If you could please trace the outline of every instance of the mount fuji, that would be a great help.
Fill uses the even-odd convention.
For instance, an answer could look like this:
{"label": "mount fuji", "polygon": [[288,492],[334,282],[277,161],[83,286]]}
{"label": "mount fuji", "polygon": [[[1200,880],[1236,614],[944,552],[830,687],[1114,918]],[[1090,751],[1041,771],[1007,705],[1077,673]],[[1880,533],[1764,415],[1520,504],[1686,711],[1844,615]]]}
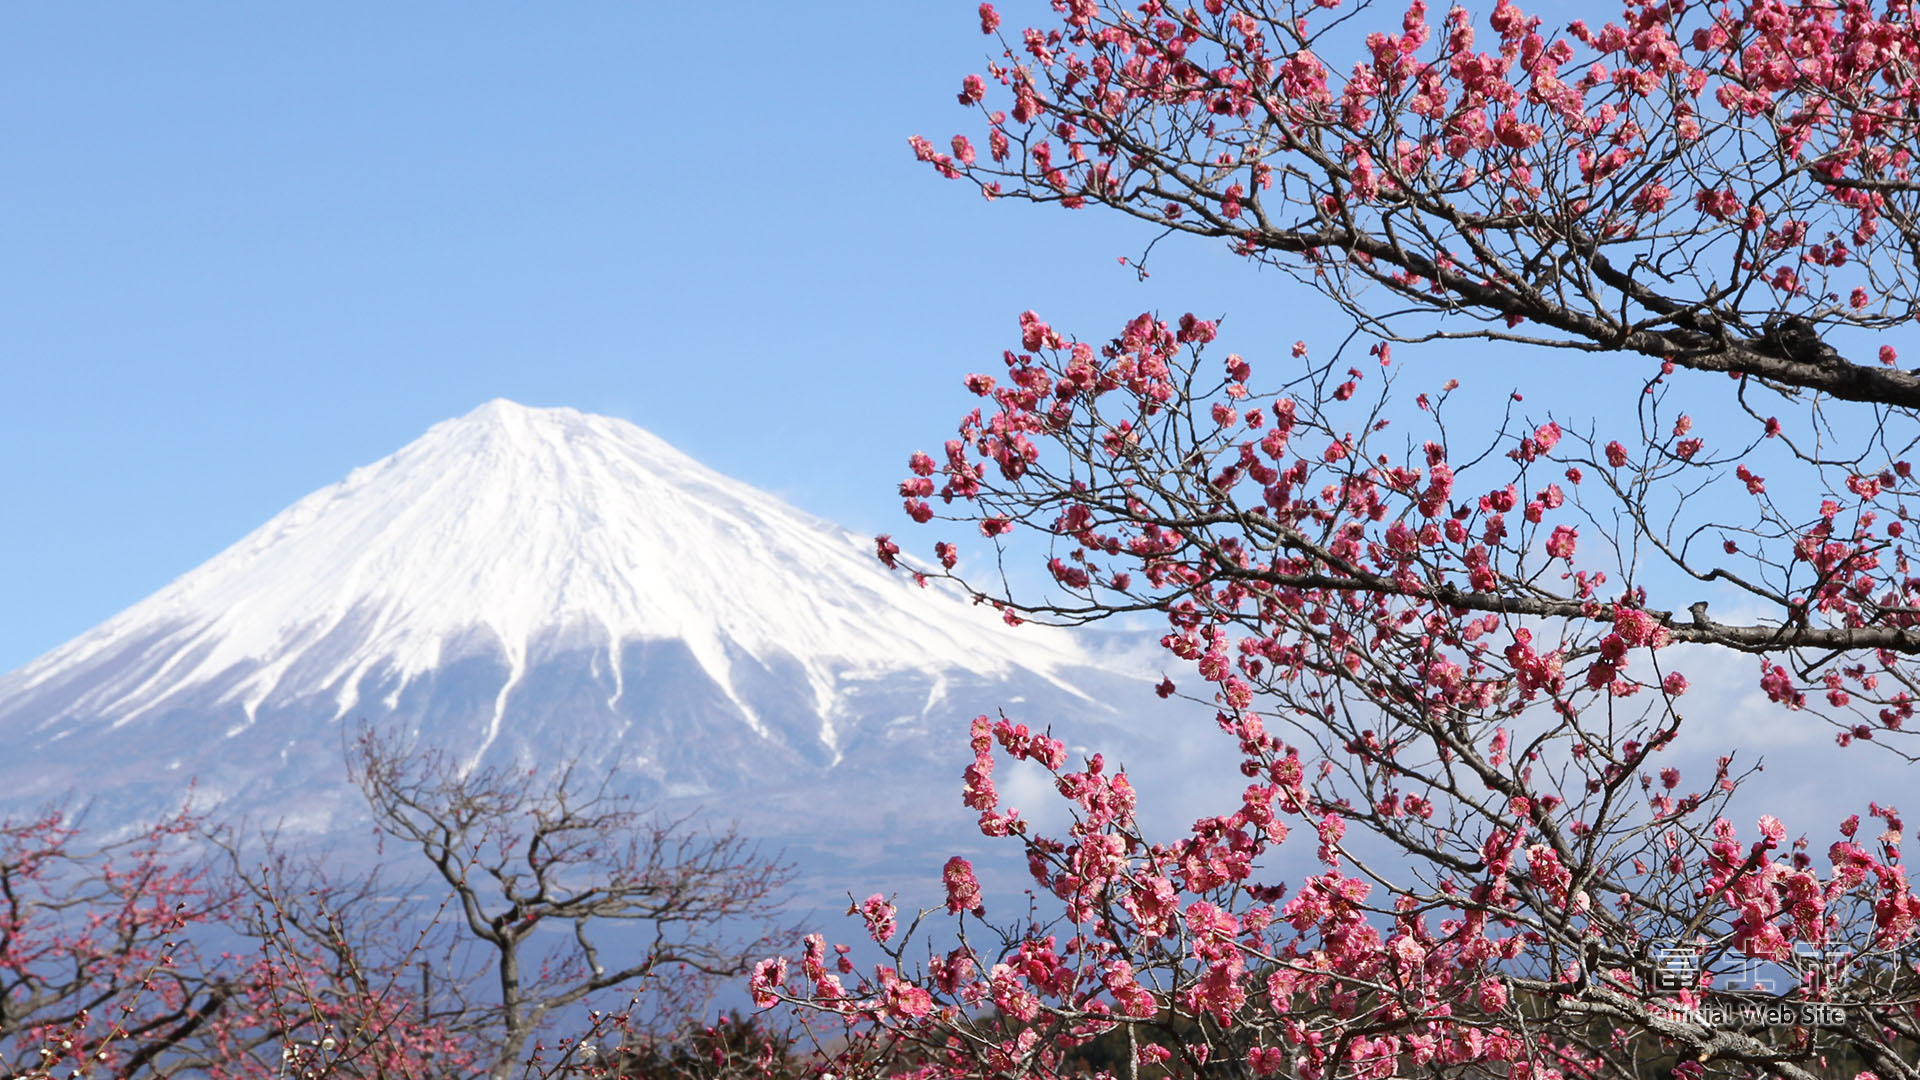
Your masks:
{"label": "mount fuji", "polygon": [[865,539],[707,468],[636,426],[617,419],[496,401],[434,427],[398,452],[304,498],[198,568],[87,633],[0,679],[0,729],[13,751],[0,766],[0,802],[15,805],[67,795],[87,799],[111,823],[176,807],[191,781],[196,803],[222,814],[274,819],[296,834],[333,832],[359,808],[340,763],[344,730],[359,722],[402,729],[471,763],[581,763],[614,769],[638,795],[759,814],[769,832],[830,790],[835,799],[898,815],[903,793],[955,820],[967,719],[1010,703],[1038,726],[1064,722],[1075,739],[1129,740],[1115,702],[1139,702],[1143,682],[1104,663],[1063,630],[1006,626],[990,611],[884,570]]}

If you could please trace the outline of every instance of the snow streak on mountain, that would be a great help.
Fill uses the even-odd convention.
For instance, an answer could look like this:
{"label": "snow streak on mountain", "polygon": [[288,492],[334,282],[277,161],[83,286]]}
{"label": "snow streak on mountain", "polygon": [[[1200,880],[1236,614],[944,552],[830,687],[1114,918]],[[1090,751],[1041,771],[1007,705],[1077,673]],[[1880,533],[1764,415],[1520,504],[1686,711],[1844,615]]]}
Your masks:
{"label": "snow streak on mountain", "polygon": [[806,775],[871,775],[908,755],[962,759],[964,717],[1021,698],[1096,717],[1110,712],[1086,692],[1107,677],[1061,632],[1006,628],[993,613],[885,571],[872,556],[872,543],[706,468],[626,421],[494,400],[297,503],[201,567],[81,637],[0,679],[0,730],[17,752],[0,770],[0,786],[18,799],[77,791],[135,811],[197,779],[202,801],[325,819],[344,796],[335,791],[343,723],[399,724],[471,761],[584,759],[620,768],[654,795],[724,792]]}

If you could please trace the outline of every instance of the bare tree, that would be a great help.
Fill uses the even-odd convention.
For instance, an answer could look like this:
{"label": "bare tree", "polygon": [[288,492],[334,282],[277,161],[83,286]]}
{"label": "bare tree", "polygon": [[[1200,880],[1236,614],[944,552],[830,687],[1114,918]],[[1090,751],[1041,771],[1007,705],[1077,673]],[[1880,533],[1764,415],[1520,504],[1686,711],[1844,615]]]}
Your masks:
{"label": "bare tree", "polygon": [[350,773],[365,795],[380,830],[420,850],[451,894],[465,932],[482,948],[497,987],[488,1075],[504,1080],[529,1049],[529,1042],[554,1011],[658,975],[671,974],[675,983],[744,974],[749,959],[776,936],[768,930],[792,871],[731,829],[702,830],[686,820],[653,817],[611,789],[611,774],[588,782],[571,763],[550,774],[489,768],[468,770],[442,752],[410,746],[397,738],[364,728],[348,753]]}

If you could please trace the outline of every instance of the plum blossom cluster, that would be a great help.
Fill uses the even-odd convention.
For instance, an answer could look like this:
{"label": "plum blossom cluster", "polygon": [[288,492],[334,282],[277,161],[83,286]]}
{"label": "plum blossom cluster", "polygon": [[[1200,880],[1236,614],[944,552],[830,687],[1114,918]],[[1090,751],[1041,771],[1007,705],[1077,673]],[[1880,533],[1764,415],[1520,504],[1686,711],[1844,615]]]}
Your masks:
{"label": "plum blossom cluster", "polygon": [[[1769,490],[1756,464],[1804,465],[1800,451],[1773,416],[1721,450],[1683,412],[1632,458],[1621,441],[1570,436],[1557,419],[1511,425],[1459,454],[1449,443],[1441,409],[1458,385],[1414,396],[1414,433],[1396,431],[1391,409],[1398,372],[1388,345],[1376,346],[1374,368],[1319,364],[1309,393],[1255,394],[1250,361],[1238,354],[1208,362],[1215,324],[1187,315],[1171,322],[1143,313],[1103,346],[1065,338],[1032,311],[1021,316],[1021,349],[1004,353],[1005,376],[969,375],[966,386],[986,403],[966,415],[939,460],[916,452],[901,488],[911,518],[971,520],[988,540],[1025,525],[1053,538],[1046,569],[1063,598],[1041,606],[981,594],[1010,615],[1076,622],[1125,605],[1168,612],[1167,644],[1234,705],[1301,672],[1301,657],[1345,654],[1349,678],[1370,666],[1363,654],[1402,641],[1418,649],[1428,706],[1529,707],[1543,694],[1567,714],[1586,708],[1585,697],[1681,696],[1689,680],[1661,656],[1677,643],[1793,653],[1794,661],[1759,664],[1759,683],[1773,701],[1828,717],[1843,743],[1899,729],[1912,712],[1913,658],[1920,648],[1920,584],[1903,545],[1916,488],[1906,459],[1819,461],[1790,497]],[[1623,560],[1634,546],[1651,547],[1686,578],[1737,583],[1745,601],[1769,603],[1777,614],[1744,626],[1711,618],[1702,594],[1658,600],[1652,576]],[[1649,498],[1675,482],[1726,489],[1725,497],[1685,500],[1658,516]],[[956,544],[939,540],[927,573],[955,578]],[[1670,367],[1650,383],[1652,416],[1666,406]],[[1617,506],[1624,529],[1595,518],[1601,506]],[[881,537],[882,558],[897,564],[898,541]],[[1741,434],[1737,417],[1715,439]]]}
{"label": "plum blossom cluster", "polygon": [[[1244,1052],[1263,1075],[1298,1068],[1303,1075],[1389,1075],[1400,1052],[1455,1064],[1512,1060],[1522,1052],[1519,1035],[1497,1024],[1470,1038],[1449,1037],[1445,1018],[1458,1008],[1498,1017],[1507,1001],[1485,989],[1489,959],[1519,953],[1522,942],[1453,934],[1404,909],[1385,935],[1370,923],[1372,885],[1339,872],[1336,857],[1323,847],[1324,873],[1309,875],[1296,894],[1259,880],[1260,857],[1288,835],[1287,821],[1338,819],[1307,791],[1297,754],[1269,745],[1270,777],[1245,789],[1237,811],[1198,823],[1192,834],[1172,844],[1151,844],[1139,832],[1134,793],[1124,772],[1109,771],[1098,756],[1071,770],[1048,738],[981,717],[974,730],[991,732],[1000,755],[1045,766],[1074,812],[1074,825],[1061,840],[1021,834],[1034,884],[1060,905],[1060,917],[1044,926],[994,931],[990,950],[963,941],[910,978],[901,974],[901,949],[870,912],[877,898],[862,906],[872,939],[892,956],[848,987],[849,962],[828,970],[824,939],[814,936],[797,966],[775,957],[757,965],[751,985],[758,1001],[800,1004],[842,1024],[849,1048],[835,1068],[875,1067],[916,1045],[935,1075],[974,1075],[981,1067],[1041,1076],[1064,1075],[1064,1053],[1128,1024],[1146,1033],[1136,1051],[1142,1064],[1161,1068],[1203,1065],[1214,1050],[1208,1042],[1171,1042],[1160,1034],[1171,1012],[1203,1017],[1256,1042]],[[948,862],[949,912],[978,913],[978,885],[968,862]],[[1363,999],[1357,988],[1392,971],[1407,979],[1390,1000]],[[1339,1023],[1360,1017],[1387,1022],[1380,1035],[1352,1042],[1338,1037]],[[970,780],[969,807],[998,806]],[[983,833],[1006,837],[998,819],[982,818]],[[987,1006],[1006,1028],[976,1019]]]}
{"label": "plum blossom cluster", "polygon": [[[1854,842],[1858,817],[1845,822],[1821,872],[1796,841],[1791,860],[1774,857],[1786,834],[1777,819],[1763,816],[1750,846],[1724,816],[1702,827],[1710,843],[1687,845],[1669,828],[1652,845],[1669,851],[1668,867],[1596,865],[1523,795],[1489,818],[1473,864],[1452,863],[1430,887],[1388,887],[1343,869],[1342,842],[1352,811],[1329,801],[1296,748],[1266,736],[1249,737],[1245,771],[1254,778],[1229,813],[1201,819],[1172,843],[1144,836],[1131,784],[1096,755],[1072,769],[1014,723],[979,718],[974,730],[992,732],[997,757],[1043,764],[1074,820],[1061,838],[1009,832],[983,817],[982,832],[1022,845],[1033,885],[1055,908],[1036,919],[999,926],[980,921],[979,884],[967,859],[947,862],[948,913],[963,916],[955,945],[909,972],[892,905],[877,895],[854,907],[887,959],[859,972],[843,946],[812,934],[796,963],[775,955],[756,964],[749,988],[760,1006],[797,1006],[839,1051],[830,1064],[838,1076],[879,1075],[912,1063],[918,1076],[961,1078],[1013,1073],[1043,1077],[1074,1075],[1076,1051],[1119,1036],[1147,1075],[1186,1075],[1212,1064],[1242,1065],[1256,1076],[1387,1078],[1414,1067],[1442,1074],[1589,1077],[1621,1076],[1623,1033],[1596,1042],[1583,1023],[1529,1009],[1548,999],[1609,1004],[1708,1058],[1725,1042],[1706,1025],[1669,1025],[1719,1000],[1693,986],[1660,988],[1638,954],[1687,901],[1728,954],[1787,961],[1799,946],[1849,943],[1886,958],[1912,945],[1919,908],[1897,857],[1900,823],[1891,808],[1872,807],[1889,824],[1878,856]],[[1321,842],[1291,888],[1269,876],[1285,840],[1305,828]],[[1662,793],[1653,811],[1676,824],[1712,801],[1695,794],[1679,809]],[[1827,984],[1817,1001],[1858,1001],[1862,986]],[[969,779],[969,809],[998,806]],[[1662,792],[1679,783],[1666,769]]]}
{"label": "plum blossom cluster", "polygon": [[216,1078],[280,1076],[291,1066],[324,1068],[333,1075],[414,1075],[431,1060],[456,1069],[474,1061],[475,1050],[439,1021],[422,1018],[417,1000],[393,980],[351,976],[339,968],[341,937],[331,942],[289,934],[268,938],[253,955],[209,955],[200,942],[211,925],[245,925],[244,892],[193,849],[206,823],[184,811],[122,841],[94,844],[65,811],[52,810],[30,818],[0,822],[0,1052],[15,1070],[34,1075],[123,1076],[188,1068]]}
{"label": "plum blossom cluster", "polygon": [[[1253,259],[1299,270],[1369,324],[1379,322],[1359,296],[1370,285],[1433,308],[1478,307],[1499,318],[1487,333],[1552,346],[1590,342],[1710,371],[1786,371],[1816,360],[1779,316],[1883,330],[1903,320],[1915,286],[1903,267],[1916,188],[1912,168],[1920,121],[1903,104],[1920,93],[1920,38],[1902,0],[1798,4],[1760,0],[1720,6],[1631,2],[1595,18],[1551,19],[1502,0],[1483,13],[1412,0],[1396,20],[1349,42],[1341,4],[1131,3],[1057,3],[1057,23],[1007,34],[997,11],[980,22],[1004,47],[985,73],[966,76],[958,99],[986,123],[986,153],[962,134],[947,153],[916,136],[914,152],[946,176],[972,180],[988,196],[1117,209],[1173,230],[1222,239]],[[1863,373],[1801,373],[1852,401],[1890,393],[1911,404],[1920,399],[1920,380],[1894,369],[1892,345]]]}

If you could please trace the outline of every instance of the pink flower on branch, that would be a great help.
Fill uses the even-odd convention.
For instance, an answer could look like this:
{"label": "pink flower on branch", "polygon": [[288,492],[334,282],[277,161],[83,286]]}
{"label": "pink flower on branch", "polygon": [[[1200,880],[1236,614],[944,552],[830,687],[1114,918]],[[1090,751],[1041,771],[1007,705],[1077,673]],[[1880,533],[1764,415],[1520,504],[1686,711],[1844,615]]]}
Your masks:
{"label": "pink flower on branch", "polygon": [[977,916],[984,916],[984,907],[980,886],[970,862],[961,856],[953,856],[946,863],[943,874],[946,891],[946,906],[950,914],[969,912]]}

